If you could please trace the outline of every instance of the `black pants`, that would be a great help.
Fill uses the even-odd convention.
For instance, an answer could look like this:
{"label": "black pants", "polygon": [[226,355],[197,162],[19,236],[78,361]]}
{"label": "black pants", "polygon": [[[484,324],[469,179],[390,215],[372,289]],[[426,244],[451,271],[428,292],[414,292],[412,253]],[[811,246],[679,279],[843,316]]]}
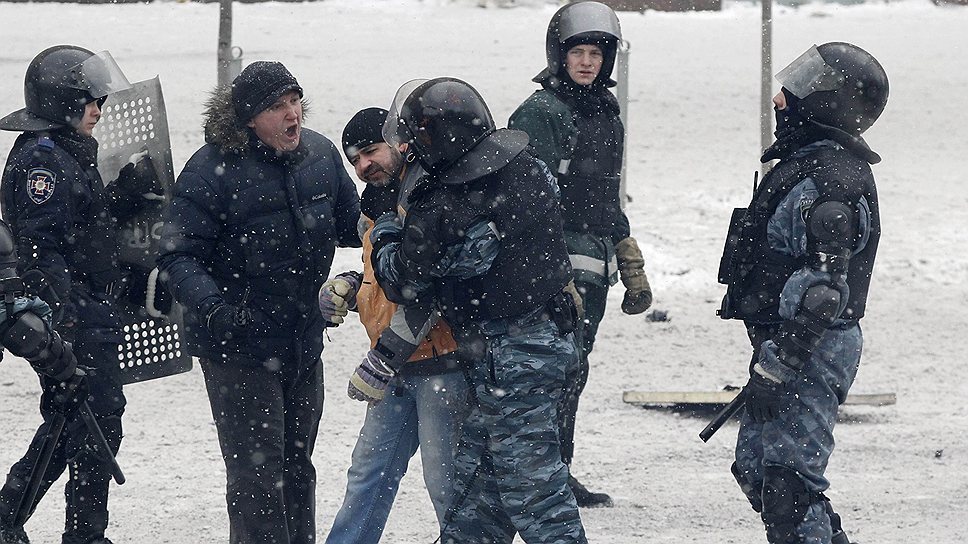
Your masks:
{"label": "black pants", "polygon": [[299,360],[273,361],[282,365],[273,370],[229,359],[221,361],[200,360],[217,429],[227,476],[226,496],[230,527],[230,544],[310,544],[315,542],[315,494],[316,474],[311,459],[323,406],[322,367],[318,353],[303,353]]}
{"label": "black pants", "polygon": [[[30,511],[34,510],[44,495],[65,470],[69,468],[69,478],[65,488],[66,508],[66,520],[62,544],[86,544],[92,540],[103,537],[108,523],[108,494],[111,477],[110,466],[88,438],[88,431],[80,417],[75,414],[66,424],[45,472],[36,497]],[[114,454],[118,452],[122,435],[121,418],[125,403],[121,385],[118,358],[118,344],[111,342],[91,341],[81,332],[74,340],[73,349],[80,365],[96,369],[88,378],[90,394],[88,402]],[[43,420],[28,448],[27,454],[10,468],[5,485],[0,490],[0,523],[10,526],[21,497],[25,491],[34,463],[41,449],[54,417],[52,397],[48,390],[53,381],[42,377],[41,413]]]}
{"label": "black pants", "polygon": [[562,462],[570,466],[574,453],[575,424],[580,396],[586,384],[590,368],[588,358],[593,348],[599,325],[604,316],[608,288],[587,282],[576,282],[576,286],[583,299],[585,315],[580,327],[575,333],[580,349],[579,367],[566,376],[566,388],[559,404],[558,423]]}

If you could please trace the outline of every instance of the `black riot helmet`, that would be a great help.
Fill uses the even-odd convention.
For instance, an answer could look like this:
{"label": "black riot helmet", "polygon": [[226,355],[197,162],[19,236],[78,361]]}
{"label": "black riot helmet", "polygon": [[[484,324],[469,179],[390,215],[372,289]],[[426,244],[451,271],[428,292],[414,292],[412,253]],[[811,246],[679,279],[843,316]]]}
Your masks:
{"label": "black riot helmet", "polygon": [[869,53],[852,44],[843,42],[832,42],[817,46],[813,46],[792,63],[777,74],[776,78],[784,88],[799,99],[796,103],[796,111],[807,120],[824,127],[838,129],[856,138],[873,125],[884,109],[888,100],[889,86],[887,75],[880,63]]}
{"label": "black riot helmet", "polygon": [[565,57],[570,49],[580,44],[594,44],[599,46],[603,53],[603,64],[600,72],[593,85],[614,86],[615,82],[610,77],[615,61],[618,45],[622,38],[618,17],[613,10],[604,4],[593,1],[583,1],[568,4],[559,9],[552,18],[549,24],[546,36],[546,56],[547,66],[532,80],[540,83],[552,77],[566,77],[565,66]]}
{"label": "black riot helmet", "polygon": [[77,46],[61,45],[46,49],[35,57],[28,67],[24,82],[25,107],[0,119],[0,129],[19,131],[36,131],[76,125],[83,117],[86,104],[96,100],[102,100],[111,93],[130,88],[130,84],[110,54],[106,51],[97,54]]}
{"label": "black riot helmet", "polygon": [[413,88],[399,104],[392,105],[384,127],[384,137],[392,146],[407,142],[425,170],[445,184],[462,184],[498,170],[509,163],[528,145],[528,135],[522,131],[506,129],[495,129],[493,118],[480,94],[470,85],[458,79],[444,77],[421,82],[415,81],[406,83],[397,94],[398,100],[407,88]]}

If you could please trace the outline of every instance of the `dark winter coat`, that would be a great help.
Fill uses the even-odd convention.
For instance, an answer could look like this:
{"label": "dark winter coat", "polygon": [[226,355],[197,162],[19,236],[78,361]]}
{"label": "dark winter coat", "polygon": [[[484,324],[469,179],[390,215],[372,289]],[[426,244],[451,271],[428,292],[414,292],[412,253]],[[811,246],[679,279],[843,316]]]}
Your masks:
{"label": "dark winter coat", "polygon": [[[275,357],[286,360],[312,342],[322,349],[321,334],[323,324],[316,300],[316,292],[328,276],[336,247],[360,247],[357,226],[360,214],[359,199],[336,147],[325,137],[303,127],[298,150],[281,156],[257,140],[251,130],[238,123],[228,91],[216,91],[208,107],[205,130],[207,144],[195,153],[177,179],[163,231],[158,262],[175,300],[186,306],[185,329],[188,351],[193,355],[215,360],[229,356],[259,362]],[[215,340],[203,323],[210,309],[222,302],[245,307],[254,314],[248,335],[227,341]]]}
{"label": "dark winter coat", "polygon": [[[466,321],[481,321],[516,317],[545,306],[568,282],[572,273],[563,236],[559,204],[553,178],[529,152],[522,152],[507,165],[494,172],[460,185],[446,185],[429,178],[412,191],[399,254],[418,255],[421,251],[417,246],[453,248],[475,240],[473,225],[486,221],[492,223],[494,230],[485,229],[486,234],[496,233],[500,243],[496,256],[491,262],[474,256],[470,261],[487,266],[463,277],[448,275],[436,280],[437,296],[447,322],[455,326]],[[393,282],[388,279],[395,276],[384,269],[375,272],[385,290]],[[399,293],[401,284],[394,288]]]}
{"label": "dark winter coat", "polygon": [[120,278],[116,224],[111,207],[113,200],[97,170],[97,141],[90,137],[83,137],[68,128],[48,133],[23,133],[16,141],[3,172],[0,207],[17,240],[20,275],[32,269],[42,272],[61,305],[55,316],[64,321],[77,321],[71,329],[71,339],[114,342],[121,342],[120,322],[111,308],[111,300],[107,293],[111,284]]}

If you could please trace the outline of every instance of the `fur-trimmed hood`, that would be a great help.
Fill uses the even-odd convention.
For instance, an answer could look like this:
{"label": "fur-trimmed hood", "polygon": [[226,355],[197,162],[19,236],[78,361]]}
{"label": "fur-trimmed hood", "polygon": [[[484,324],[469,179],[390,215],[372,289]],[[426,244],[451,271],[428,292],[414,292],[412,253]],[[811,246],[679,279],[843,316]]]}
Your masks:
{"label": "fur-trimmed hood", "polygon": [[[205,103],[204,120],[204,127],[205,141],[216,146],[224,153],[242,154],[250,148],[254,135],[250,128],[241,123],[236,113],[232,100],[232,85],[224,85],[214,89]],[[308,112],[308,103],[304,98],[302,102],[304,123]]]}
{"label": "fur-trimmed hood", "polygon": [[213,90],[205,104],[204,119],[204,127],[205,141],[218,147],[221,151],[226,153],[241,154],[248,149],[251,135],[251,130],[240,122],[233,106],[232,99],[231,85],[223,85]]}

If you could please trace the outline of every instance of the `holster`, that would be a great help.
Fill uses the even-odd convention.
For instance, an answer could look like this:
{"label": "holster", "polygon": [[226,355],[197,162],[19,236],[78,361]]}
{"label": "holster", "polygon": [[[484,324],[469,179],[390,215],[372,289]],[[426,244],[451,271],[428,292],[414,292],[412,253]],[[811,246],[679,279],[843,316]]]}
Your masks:
{"label": "holster", "polygon": [[547,306],[553,321],[554,321],[562,335],[566,335],[576,330],[580,319],[578,310],[571,296],[563,291],[558,291],[549,301]]}

